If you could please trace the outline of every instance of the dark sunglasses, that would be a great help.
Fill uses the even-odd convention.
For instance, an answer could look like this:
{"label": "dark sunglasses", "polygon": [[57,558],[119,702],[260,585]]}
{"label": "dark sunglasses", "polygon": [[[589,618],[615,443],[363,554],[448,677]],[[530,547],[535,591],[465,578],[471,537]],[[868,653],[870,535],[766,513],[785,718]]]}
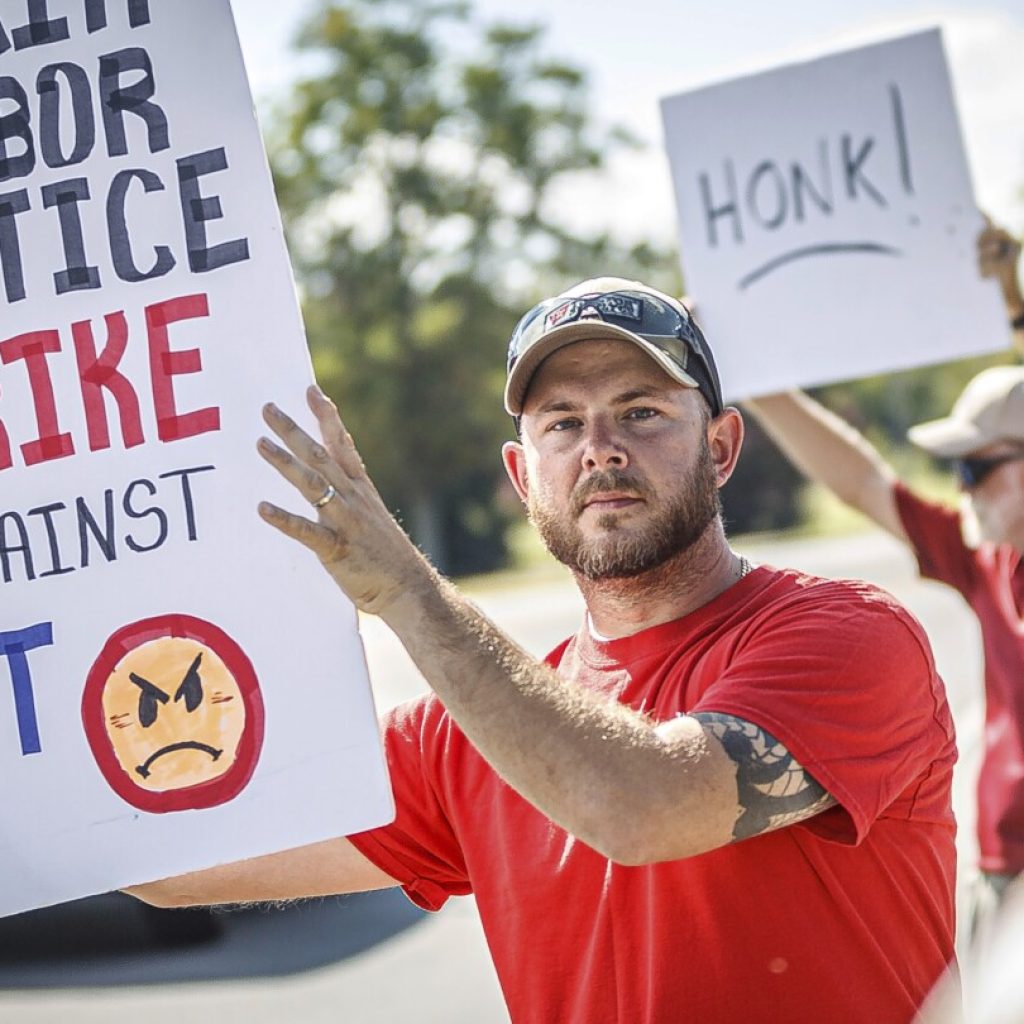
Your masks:
{"label": "dark sunglasses", "polygon": [[997,468],[1005,463],[1024,460],[1024,452],[1015,452],[989,458],[972,458],[968,457],[953,460],[953,467],[963,487],[969,489],[977,487]]}
{"label": "dark sunglasses", "polygon": [[[699,329],[689,316],[647,292],[615,291],[568,298],[564,296],[548,299],[540,303],[521,318],[511,337],[508,353],[507,369],[510,373],[520,357],[549,332],[566,324],[594,317],[623,328],[641,337],[664,354],[684,372],[695,380],[716,416],[722,411],[723,403],[716,369],[708,347]],[[689,358],[692,353],[700,365],[694,366]]]}

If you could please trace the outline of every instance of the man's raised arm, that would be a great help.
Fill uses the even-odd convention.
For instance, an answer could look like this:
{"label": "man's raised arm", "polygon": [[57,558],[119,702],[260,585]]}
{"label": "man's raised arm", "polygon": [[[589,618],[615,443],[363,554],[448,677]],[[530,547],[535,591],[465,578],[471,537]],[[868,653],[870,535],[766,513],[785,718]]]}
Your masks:
{"label": "man's raised arm", "polygon": [[[265,520],[314,551],[335,581],[363,611],[379,615],[394,632],[456,723],[502,779],[547,817],[612,861],[634,865],[693,856],[819,813],[834,802],[780,742],[756,726],[730,715],[680,716],[659,724],[637,711],[563,679],[517,646],[428,565],[384,506],[331,402],[314,389],[309,400],[325,442],[320,445],[275,406],[265,410],[267,421],[284,446],[263,438],[259,451],[319,511],[316,522],[264,502],[259,511]],[[729,410],[715,421],[710,447],[721,454],[726,474],[738,449],[739,417]],[[766,749],[792,803],[784,807],[758,789]],[[722,540],[716,571],[723,587],[736,580],[735,559]]]}
{"label": "man's raised arm", "polygon": [[752,413],[783,452],[808,478],[829,488],[843,501],[857,509],[900,540],[907,540],[897,509],[893,492],[896,474],[864,437],[848,424],[802,392],[794,391],[764,397],[746,402],[745,407]]}

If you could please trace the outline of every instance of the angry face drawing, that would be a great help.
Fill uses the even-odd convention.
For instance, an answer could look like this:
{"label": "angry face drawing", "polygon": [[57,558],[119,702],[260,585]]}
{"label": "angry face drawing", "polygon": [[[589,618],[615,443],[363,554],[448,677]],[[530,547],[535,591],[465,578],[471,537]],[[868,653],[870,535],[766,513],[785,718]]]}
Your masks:
{"label": "angry face drawing", "polygon": [[247,784],[255,768],[263,740],[263,705],[254,669],[241,648],[217,626],[190,616],[175,614],[135,622],[111,635],[88,675],[82,701],[83,725],[96,762],[111,788],[134,807],[155,813],[213,807],[233,799]]}

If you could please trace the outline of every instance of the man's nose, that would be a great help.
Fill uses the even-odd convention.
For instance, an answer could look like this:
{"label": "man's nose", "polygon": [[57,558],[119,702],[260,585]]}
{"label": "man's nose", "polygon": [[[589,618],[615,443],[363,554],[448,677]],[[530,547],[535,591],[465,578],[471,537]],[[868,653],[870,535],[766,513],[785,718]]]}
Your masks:
{"label": "man's nose", "polygon": [[582,459],[583,466],[587,471],[602,470],[609,468],[625,468],[629,462],[627,453],[611,424],[604,421],[592,423],[586,433]]}

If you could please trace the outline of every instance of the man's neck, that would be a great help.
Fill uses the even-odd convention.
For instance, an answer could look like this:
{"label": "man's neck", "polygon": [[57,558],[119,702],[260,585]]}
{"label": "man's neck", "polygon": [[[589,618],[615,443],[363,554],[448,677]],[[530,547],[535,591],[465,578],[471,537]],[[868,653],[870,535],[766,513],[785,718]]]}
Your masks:
{"label": "man's neck", "polygon": [[590,580],[576,574],[576,581],[587,607],[592,629],[601,637],[615,639],[630,635],[659,624],[677,619],[707,604],[741,577],[740,559],[730,549],[720,522],[716,520],[692,546],[656,568],[636,577],[620,579]]}

